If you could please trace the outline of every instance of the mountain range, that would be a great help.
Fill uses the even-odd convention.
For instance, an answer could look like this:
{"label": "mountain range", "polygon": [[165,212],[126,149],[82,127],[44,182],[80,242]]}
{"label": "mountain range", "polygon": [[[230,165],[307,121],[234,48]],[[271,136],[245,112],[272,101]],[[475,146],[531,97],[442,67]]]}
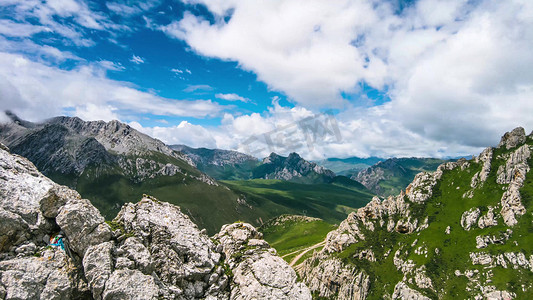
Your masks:
{"label": "mountain range", "polygon": [[[273,217],[288,213],[306,213],[338,223],[350,212],[370,201],[372,194],[364,187],[346,178],[348,184],[333,184],[335,175],[330,171],[306,161],[296,154],[284,157],[273,154],[262,162],[239,152],[222,150],[194,149],[182,146],[172,146],[184,152],[174,150],[160,141],[139,132],[126,124],[116,121],[106,122],[100,121],[86,122],[78,118],[56,117],[38,124],[22,120],[9,112],[12,122],[0,124],[0,141],[9,147],[12,152],[26,157],[35,164],[37,168],[56,182],[74,188],[84,197],[88,199],[108,218],[116,214],[122,205],[145,194],[149,194],[180,206],[197,224],[212,233],[218,231],[223,224],[241,220],[257,225]],[[338,203],[326,197],[325,190],[338,194],[343,200]],[[251,178],[272,179],[266,182],[245,182]],[[322,186],[301,187],[302,184],[323,184],[328,184],[327,189]],[[225,179],[244,179],[238,182],[220,182]],[[279,193],[275,189],[285,189],[291,192]],[[205,209],[207,207],[217,210],[217,214]]]}
{"label": "mountain range", "polygon": [[371,191],[380,196],[386,196],[395,195],[406,188],[411,181],[415,178],[416,174],[423,172],[434,172],[440,164],[454,160],[448,160],[433,158],[420,158],[412,157],[410,158],[391,158],[386,160],[380,161],[373,165],[354,174],[352,174],[350,178],[359,182]]}
{"label": "mountain range", "polygon": [[[0,235],[2,258],[0,269],[2,277],[1,293],[7,297],[31,298],[36,292],[45,297],[56,295],[59,299],[91,297],[108,299],[142,294],[145,299],[170,299],[179,295],[185,299],[208,296],[217,299],[233,298],[244,292],[259,298],[275,295],[280,299],[359,299],[382,298],[401,299],[476,298],[499,299],[526,299],[532,295],[533,261],[531,233],[532,216],[529,212],[533,195],[533,181],[529,176],[533,146],[533,135],[526,136],[521,127],[503,135],[497,148],[486,148],[476,159],[442,163],[434,173],[419,172],[403,193],[383,199],[376,196],[365,206],[350,214],[339,226],[328,233],[324,241],[307,248],[313,253],[295,267],[302,282],[279,259],[251,225],[239,223],[225,226],[210,240],[175,207],[148,196],[136,204],[125,204],[113,222],[105,223],[97,210],[73,191],[56,185],[40,174],[28,160],[7,153],[7,147],[1,146],[2,214],[4,228]],[[313,228],[319,235],[329,227],[315,218],[289,216],[275,219],[264,226],[278,249],[289,249],[288,245],[297,241],[301,248],[306,241],[320,239],[297,239],[294,233]],[[43,246],[40,235],[62,229],[70,240],[71,257]],[[166,265],[175,263],[173,258],[187,265],[179,281],[174,281],[174,271]],[[59,263],[65,259],[71,259],[76,268],[69,271]],[[9,277],[27,273],[25,281],[16,285]],[[192,274],[201,274],[213,279],[202,283]],[[175,248],[168,243],[173,240],[182,246]],[[27,272],[29,267],[39,271]],[[267,265],[268,269],[254,269]],[[80,288],[86,282],[88,289]],[[282,278],[284,283],[274,284]],[[276,273],[276,278],[266,275]]]}
{"label": "mountain range", "polygon": [[[372,196],[361,184],[304,160],[295,153],[285,157],[272,154],[254,167],[257,179],[218,181],[198,170],[194,159],[138,132],[119,122],[85,122],[75,118],[59,117],[37,124],[24,121],[12,116],[13,122],[0,126],[1,140],[32,157],[34,164],[0,143],[0,297],[8,299],[129,299],[135,297],[145,299],[264,299],[485,299],[530,299],[533,295],[533,216],[531,209],[533,194],[532,162],[533,134],[527,135],[522,127],[504,134],[498,146],[486,148],[477,158],[443,162],[432,172],[424,171],[417,174],[403,191],[387,197]],[[100,205],[98,201],[83,199],[87,182],[100,196],[116,187],[114,197],[130,197],[121,206],[115,218],[107,221],[91,202]],[[253,225],[232,220],[221,227],[193,216],[215,219],[252,218],[276,249],[272,248]],[[43,240],[60,231],[66,236],[68,251],[48,246]],[[166,187],[169,192],[158,198],[127,192],[131,188],[146,189],[147,195]],[[38,168],[75,187],[83,193],[58,185],[40,173]],[[180,202],[182,209],[172,204],[174,192],[198,205],[195,213],[187,201]],[[209,187],[215,194],[226,193],[211,203]],[[295,214],[321,214],[323,220]],[[226,213],[239,207],[240,211],[231,217]],[[417,162],[393,162],[418,167]],[[294,182],[308,177],[312,182]],[[210,239],[202,227],[213,233]],[[331,225],[341,218],[339,226]],[[257,222],[264,217],[269,222]]]}

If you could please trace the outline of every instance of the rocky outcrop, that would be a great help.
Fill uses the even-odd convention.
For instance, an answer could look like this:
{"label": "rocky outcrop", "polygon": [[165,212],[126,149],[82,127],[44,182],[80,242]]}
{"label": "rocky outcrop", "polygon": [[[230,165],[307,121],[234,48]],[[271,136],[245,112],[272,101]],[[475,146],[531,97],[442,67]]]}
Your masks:
{"label": "rocky outcrop", "polygon": [[482,169],[473,176],[471,182],[471,186],[472,188],[476,188],[479,184],[484,182],[486,181],[491,169],[491,165],[493,153],[493,151],[492,147],[488,147],[477,157],[475,158],[475,162],[478,163],[482,163]]}
{"label": "rocky outcrop", "polygon": [[431,299],[423,295],[417,291],[411,288],[406,284],[403,282],[399,282],[395,287],[392,299],[400,299],[421,300],[429,300]]}
{"label": "rocky outcrop", "polygon": [[498,223],[494,209],[496,209],[492,206],[489,206],[488,209],[487,213],[481,216],[478,221],[478,227],[482,229],[487,227],[496,226]]}
{"label": "rocky outcrop", "polygon": [[[54,183],[38,172],[33,164],[22,157],[10,154],[3,144],[0,151],[0,242],[0,295],[2,299],[201,299],[258,299],[272,297],[279,299],[312,299],[309,289],[298,279],[293,269],[262,239],[260,234],[250,224],[234,224],[225,226],[215,239],[211,239],[190,220],[178,207],[147,196],[137,203],[125,205],[113,221],[106,223],[97,209],[75,192]],[[47,246],[48,237],[60,231],[64,234],[65,251],[58,247]]]}
{"label": "rocky outcrop", "polygon": [[517,127],[510,132],[506,132],[502,137],[499,144],[498,143],[498,148],[505,147],[506,149],[510,149],[523,144],[526,142],[526,136],[524,128],[520,127]]}
{"label": "rocky outcrop", "polygon": [[479,208],[471,208],[471,209],[463,213],[461,217],[461,226],[467,231],[469,230],[476,224],[481,212]]}
{"label": "rocky outcrop", "polygon": [[525,208],[522,203],[519,190],[524,184],[526,175],[530,170],[528,163],[528,161],[531,156],[531,151],[530,146],[526,144],[520,147],[515,151],[505,156],[507,159],[505,165],[500,166],[497,173],[497,182],[500,184],[509,184],[507,189],[502,196],[501,201],[501,214],[506,225],[513,226],[518,222],[517,218],[525,213]]}
{"label": "rocky outcrop", "polygon": [[[466,292],[476,299],[506,297],[517,297],[516,290],[505,291],[492,283],[493,268],[500,267],[515,270],[520,274],[533,268],[533,253],[521,234],[513,235],[513,231],[524,232],[522,228],[502,230],[490,227],[503,226],[517,226],[520,216],[527,213],[521,199],[520,190],[524,185],[529,171],[529,160],[532,150],[521,130],[515,130],[503,137],[499,149],[487,148],[475,159],[468,161],[464,159],[440,165],[434,173],[418,173],[404,193],[384,199],[376,197],[364,207],[352,213],[333,231],[328,234],[323,249],[316,252],[298,268],[299,274],[317,296],[330,297],[337,295],[339,299],[362,299],[368,295],[396,299],[429,299],[443,294],[447,283],[442,282],[444,274],[439,268],[447,263],[442,261],[445,251],[464,249],[462,256],[466,270],[455,270],[455,276],[466,276],[468,281]],[[380,278],[380,283],[387,282],[385,288],[373,286],[381,291],[377,293],[371,289],[374,283],[370,278],[370,289],[366,289],[363,278],[375,276],[374,263],[379,264],[379,268],[384,266],[402,276],[397,282]],[[428,240],[428,235],[442,234],[443,247],[435,247],[434,240]],[[459,245],[457,236],[471,236],[475,243],[466,243]],[[447,215],[457,215],[457,207],[467,207],[457,220],[448,220]],[[530,292],[531,286],[521,281],[522,292]],[[342,294],[350,288],[357,294]],[[423,234],[427,228],[432,228],[431,233]],[[459,223],[463,229],[456,229]],[[428,217],[423,212],[430,212]]]}
{"label": "rocky outcrop", "polygon": [[229,299],[311,299],[310,291],[303,283],[298,282],[296,272],[282,259],[276,255],[276,251],[272,248],[262,239],[262,235],[255,228],[249,224],[243,223],[236,223],[223,226],[220,232],[214,238],[220,243],[222,250],[227,258],[226,262],[231,270],[233,275],[231,279],[232,287]]}

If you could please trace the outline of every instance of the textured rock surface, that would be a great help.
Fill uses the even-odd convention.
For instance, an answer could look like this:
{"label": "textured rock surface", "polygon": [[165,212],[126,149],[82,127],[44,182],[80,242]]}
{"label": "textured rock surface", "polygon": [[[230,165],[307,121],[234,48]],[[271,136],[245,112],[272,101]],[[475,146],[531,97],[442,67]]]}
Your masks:
{"label": "textured rock surface", "polygon": [[479,208],[473,208],[463,213],[461,217],[461,225],[464,229],[468,231],[472,228],[472,226],[476,224],[481,212]]}
{"label": "textured rock surface", "polygon": [[424,296],[415,290],[410,288],[403,282],[399,282],[395,287],[393,296],[391,297],[394,299],[400,299],[419,300],[429,300],[431,299],[425,296]]}
{"label": "textured rock surface", "polygon": [[261,235],[254,227],[249,224],[243,223],[233,223],[235,224],[225,225],[215,237],[222,247],[224,253],[227,258],[227,262],[233,273],[231,294],[229,299],[311,299],[311,295],[309,290],[303,283],[298,282],[296,272],[282,259],[276,255],[276,251],[272,248],[267,243],[260,239]]}
{"label": "textured rock surface", "polygon": [[[226,225],[219,235],[216,244],[175,206],[146,196],[138,203],[125,205],[113,222],[108,225],[97,209],[75,192],[54,183],[39,173],[27,159],[11,154],[3,144],[0,148],[0,230],[0,295],[2,299],[228,299],[311,299],[309,289],[297,279],[296,274],[261,237],[250,224]],[[72,252],[64,251],[57,247],[45,248],[47,237],[62,230],[65,242]]]}
{"label": "textured rock surface", "polygon": [[54,215],[61,203],[79,200],[79,195],[73,191],[67,191],[65,187],[58,186],[50,180],[39,173],[33,164],[26,159],[9,153],[6,147],[0,147],[0,230],[0,240],[1,244],[0,255],[0,279],[5,299],[76,299],[88,296],[88,290],[82,279],[82,272],[64,252],[56,248],[44,250],[35,257],[36,250],[46,245],[43,241],[43,236],[56,232],[60,229],[52,219],[48,219],[44,216]]}
{"label": "textured rock surface", "polygon": [[506,132],[502,137],[499,144],[498,143],[498,148],[503,147],[507,148],[505,149],[510,149],[516,147],[516,146],[524,144],[526,140],[526,136],[524,128],[520,127],[517,127],[510,132]]}

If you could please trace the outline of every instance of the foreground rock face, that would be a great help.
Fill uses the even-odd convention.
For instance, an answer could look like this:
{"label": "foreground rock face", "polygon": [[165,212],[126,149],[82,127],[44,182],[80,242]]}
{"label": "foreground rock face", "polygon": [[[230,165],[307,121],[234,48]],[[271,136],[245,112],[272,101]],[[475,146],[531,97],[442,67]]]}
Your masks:
{"label": "foreground rock face", "polygon": [[[175,206],[146,196],[138,203],[125,205],[115,219],[108,224],[94,206],[75,192],[56,184],[38,172],[31,162],[19,156],[10,154],[2,144],[0,153],[0,299],[257,299],[273,297],[277,299],[312,299],[309,290],[303,283],[298,282],[296,274],[261,237],[259,233],[249,224],[233,224],[226,227],[212,240]],[[44,237],[63,231],[70,253],[55,247],[45,247]]]}
{"label": "foreground rock face", "polygon": [[271,248],[266,241],[262,240],[262,234],[249,224],[241,223],[237,223],[229,225],[225,225],[215,237],[222,247],[224,253],[227,258],[227,262],[233,273],[231,294],[230,299],[311,299],[310,291],[303,283],[298,282],[296,273],[283,259],[276,255],[275,249]]}

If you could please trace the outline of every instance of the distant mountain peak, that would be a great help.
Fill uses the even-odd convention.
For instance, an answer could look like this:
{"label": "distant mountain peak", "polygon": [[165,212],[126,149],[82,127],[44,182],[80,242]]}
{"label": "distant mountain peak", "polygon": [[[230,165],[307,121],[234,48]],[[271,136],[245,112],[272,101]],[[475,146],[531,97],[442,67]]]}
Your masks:
{"label": "distant mountain peak", "polygon": [[335,177],[335,173],[312,162],[307,161],[301,157],[298,153],[294,152],[291,153],[286,157],[277,154],[273,152],[267,157],[263,159],[263,164],[254,170],[254,178],[275,179],[296,181],[325,182],[330,182]]}

